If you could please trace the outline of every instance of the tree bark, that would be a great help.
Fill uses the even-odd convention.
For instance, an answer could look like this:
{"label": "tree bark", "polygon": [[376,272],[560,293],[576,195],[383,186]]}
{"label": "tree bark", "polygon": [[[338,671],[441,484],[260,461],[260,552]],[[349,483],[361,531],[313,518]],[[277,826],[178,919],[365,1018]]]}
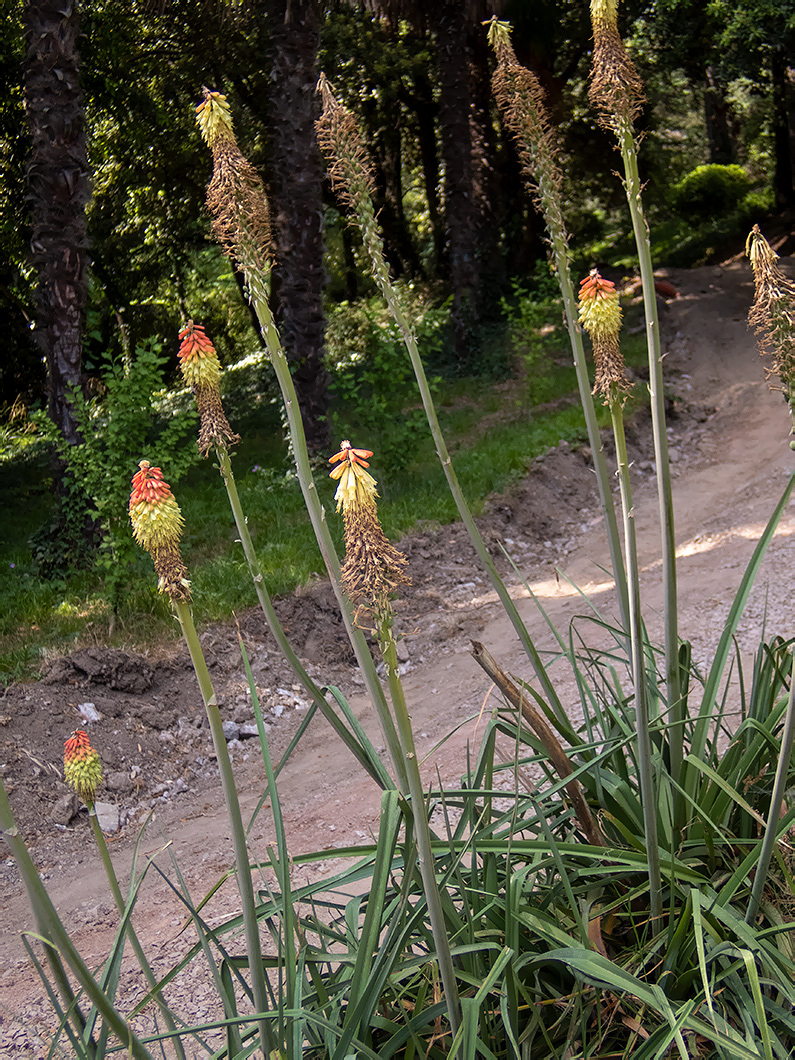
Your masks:
{"label": "tree bark", "polygon": [[772,53],[771,71],[772,76],[774,149],[775,162],[774,175],[774,186],[776,209],[783,210],[792,205],[795,200],[793,192],[793,166],[792,162],[788,96],[790,91],[785,53],[782,47],[774,47]]}
{"label": "tree bark", "polygon": [[82,386],[82,333],[87,295],[87,243],[85,207],[91,194],[84,127],[83,95],[79,76],[78,40],[79,34],[77,5],[71,0],[26,0],[24,11],[27,51],[24,67],[24,98],[32,146],[27,175],[31,214],[31,252],[38,275],[35,338],[46,361],[48,374],[48,413],[70,445],[80,440],[68,394],[69,385]]}
{"label": "tree bark", "polygon": [[324,361],[325,320],[322,301],[325,284],[322,231],[323,215],[322,187],[323,169],[313,124],[320,113],[316,94],[320,17],[318,0],[264,0],[270,29],[270,77],[272,88],[268,118],[270,157],[267,177],[274,247],[274,263],[271,294],[274,314],[295,382],[308,444],[314,451],[326,448],[331,441],[328,420],[328,376]]}
{"label": "tree bark", "polygon": [[736,162],[736,152],[731,130],[731,108],[726,98],[725,87],[716,76],[714,68],[710,65],[705,69],[704,98],[704,111],[711,163],[728,164]]}
{"label": "tree bark", "polygon": [[440,2],[432,15],[435,30],[440,89],[438,114],[442,137],[442,153],[445,169],[444,193],[449,277],[453,296],[452,319],[457,358],[461,369],[467,371],[471,363],[473,331],[477,323],[478,283],[477,253],[478,249],[478,217],[473,184],[474,170],[471,131],[470,58],[465,12],[461,3]]}

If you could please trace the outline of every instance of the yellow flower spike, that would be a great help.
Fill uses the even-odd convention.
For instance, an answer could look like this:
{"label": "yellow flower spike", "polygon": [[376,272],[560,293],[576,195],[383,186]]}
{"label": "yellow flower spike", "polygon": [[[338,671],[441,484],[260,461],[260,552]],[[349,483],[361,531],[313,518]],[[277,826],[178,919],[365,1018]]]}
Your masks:
{"label": "yellow flower spike", "polygon": [[159,591],[166,593],[174,601],[185,601],[190,599],[189,583],[186,570],[179,549],[179,543],[184,522],[178,505],[160,469],[152,466],[147,460],[139,462],[139,470],[132,479],[132,489],[129,505],[129,512],[135,539],[151,555],[159,580]]}
{"label": "yellow flower spike", "polygon": [[152,467],[148,461],[142,460],[139,464],[139,471],[133,476],[129,510],[135,540],[148,551],[178,546],[184,524],[180,509],[160,468]]}
{"label": "yellow flower spike", "polygon": [[219,136],[233,136],[233,129],[231,111],[225,95],[219,92],[203,87],[203,100],[196,108],[196,116],[200,131],[206,143],[211,147]]}
{"label": "yellow flower spike", "polygon": [[372,451],[353,448],[348,440],[341,442],[341,451],[330,458],[329,463],[342,462],[330,472],[330,477],[340,481],[335,496],[338,513],[341,509],[345,512],[355,505],[371,505],[375,507],[377,494],[376,481],[365,469],[370,466],[366,458],[372,456]]}
{"label": "yellow flower spike", "polygon": [[85,731],[77,729],[65,740],[64,757],[65,780],[89,807],[94,803],[96,790],[103,778],[101,762],[97,751],[91,747],[89,738]]}
{"label": "yellow flower spike", "polygon": [[203,88],[203,101],[196,109],[197,123],[213,154],[213,175],[207,189],[207,205],[212,218],[212,229],[215,237],[230,257],[246,272],[255,269],[268,270],[270,255],[270,230],[268,208],[263,185],[255,169],[241,153],[233,131],[230,106],[222,93]]}
{"label": "yellow flower spike", "polygon": [[339,465],[330,472],[330,477],[340,480],[335,496],[338,511],[342,508],[345,528],[345,559],[341,569],[341,582],[350,599],[360,607],[371,609],[382,620],[388,614],[390,594],[409,580],[405,573],[406,557],[390,543],[384,534],[378,518],[376,481],[365,469],[373,451],[353,448],[350,442],[346,440],[341,443],[341,450],[328,461]]}

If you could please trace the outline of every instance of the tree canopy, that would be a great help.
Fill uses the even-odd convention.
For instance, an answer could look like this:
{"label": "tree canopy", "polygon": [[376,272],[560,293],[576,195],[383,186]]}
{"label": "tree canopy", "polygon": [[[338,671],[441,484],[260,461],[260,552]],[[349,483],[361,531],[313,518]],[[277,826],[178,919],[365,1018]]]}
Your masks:
{"label": "tree canopy", "polygon": [[[322,358],[324,305],[373,293],[342,205],[334,201],[309,141],[314,106],[310,80],[321,67],[359,120],[377,171],[375,196],[392,274],[451,300],[453,311],[446,364],[454,371],[477,370],[471,353],[499,312],[500,299],[517,279],[525,283],[545,253],[541,226],[522,187],[513,144],[503,131],[489,94],[490,62],[480,19],[491,11],[489,3],[438,4],[426,18],[415,4],[322,4],[318,1],[253,0],[237,6],[181,0],[158,7],[142,1],[95,0],[79,9],[79,56],[91,192],[86,211],[90,263],[82,351],[84,372],[98,374],[109,360],[154,334],[168,339],[188,315],[204,320],[225,360],[237,360],[259,343],[238,278],[211,240],[203,200],[211,166],[192,117],[203,84],[226,92],[233,106],[239,139],[274,199],[277,313],[288,347],[304,349],[306,387],[324,388]],[[646,84],[644,175],[651,217],[670,206],[670,186],[702,162],[740,163],[761,191],[768,182],[781,209],[793,203],[791,146],[793,91],[789,70],[795,47],[795,0],[734,6],[722,0],[633,0],[621,7],[622,28]],[[505,0],[500,16],[513,21],[515,53],[540,77],[570,165],[569,221],[575,243],[607,236],[621,197],[610,146],[587,108],[587,71],[591,44],[586,4]],[[31,140],[23,104],[24,16],[31,0],[3,0],[0,10],[0,147],[4,164],[0,197],[0,285],[6,352],[0,371],[0,401],[41,400],[45,384],[41,353],[34,342],[36,274],[30,243],[35,190],[30,176]],[[290,264],[300,242],[304,256]]]}

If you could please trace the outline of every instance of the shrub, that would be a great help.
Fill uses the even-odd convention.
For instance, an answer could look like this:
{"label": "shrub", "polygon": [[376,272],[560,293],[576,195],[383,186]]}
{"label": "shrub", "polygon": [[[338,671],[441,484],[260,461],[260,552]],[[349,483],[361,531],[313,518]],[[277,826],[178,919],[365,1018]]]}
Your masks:
{"label": "shrub", "polygon": [[[418,399],[414,375],[398,327],[378,300],[354,304],[342,303],[330,313],[327,334],[328,365],[332,376],[330,388],[333,399],[333,432],[338,439],[355,433],[354,442],[377,450],[382,467],[392,471],[402,470],[416,454],[416,433],[426,430],[424,413]],[[432,356],[442,342],[442,332],[448,316],[448,310],[431,306],[407,292],[417,308],[413,316],[414,328],[421,351],[425,357]]]}
{"label": "shrub", "polygon": [[672,205],[683,217],[712,219],[735,210],[751,189],[752,181],[740,165],[705,164],[695,168],[672,188]]}

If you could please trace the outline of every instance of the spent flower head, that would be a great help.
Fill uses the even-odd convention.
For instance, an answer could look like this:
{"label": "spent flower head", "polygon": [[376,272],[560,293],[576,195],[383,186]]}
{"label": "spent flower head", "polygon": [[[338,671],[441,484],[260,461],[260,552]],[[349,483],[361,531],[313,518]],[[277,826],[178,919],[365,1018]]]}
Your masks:
{"label": "spent flower head", "polygon": [[518,62],[510,40],[511,24],[498,20],[495,14],[489,24],[488,39],[494,49],[497,63],[492,79],[492,90],[506,125],[516,141],[524,173],[534,189],[552,237],[566,243],[567,236],[563,219],[561,195],[562,175],[557,157],[557,148],[546,108],[544,91],[536,75]]}
{"label": "spent flower head", "polygon": [[[762,234],[757,224],[753,226],[746,245],[746,251],[750,259],[754,275],[755,295],[748,319],[756,331],[761,354],[772,354],[772,367],[766,371],[768,377],[777,376],[781,383],[771,384],[771,388],[780,390],[788,399],[793,419],[793,433],[795,433],[795,283],[785,275],[778,264],[778,256]],[[795,449],[795,439],[789,443]]]}
{"label": "spent flower head", "polygon": [[592,340],[595,370],[595,384],[592,392],[601,394],[609,401],[631,389],[625,373],[623,357],[620,349],[619,338],[622,316],[618,292],[612,282],[602,277],[595,267],[581,283],[579,297],[580,321]]}
{"label": "spent flower head", "polygon": [[618,130],[622,127],[630,127],[640,112],[644,101],[643,84],[619,34],[617,22],[618,0],[591,0],[590,6],[594,45],[589,96],[594,107],[600,112],[600,122],[610,129]]}
{"label": "spent flower head", "polygon": [[218,446],[226,448],[240,441],[240,437],[232,431],[223,409],[219,385],[222,369],[213,344],[202,327],[191,320],[179,333],[180,345],[178,356],[183,377],[194,393],[200,418],[200,427],[197,446],[205,457],[210,449]]}
{"label": "spent flower head", "polygon": [[322,72],[317,87],[322,99],[322,113],[316,124],[318,143],[329,165],[329,175],[334,193],[352,208],[353,214],[361,228],[363,245],[369,257],[375,279],[384,294],[389,289],[392,299],[396,296],[390,284],[389,272],[371,198],[375,185],[375,179],[372,164],[364,144],[354,115],[335,98],[331,85]]}
{"label": "spent flower head", "polygon": [[190,599],[189,583],[186,569],[182,560],[179,545],[184,522],[180,509],[160,468],[154,467],[145,459],[139,462],[139,471],[133,476],[129,507],[129,513],[135,539],[151,555],[159,580],[159,590],[168,594],[173,601],[182,601]]}
{"label": "spent flower head", "polygon": [[84,730],[77,729],[65,740],[64,755],[65,781],[74,789],[80,799],[90,806],[94,803],[96,790],[103,778],[101,762],[97,751],[91,747],[88,735]]}
{"label": "spent flower head", "polygon": [[270,229],[268,208],[263,184],[255,170],[241,152],[234,135],[230,107],[224,95],[204,87],[202,102],[196,107],[196,115],[200,130],[213,155],[213,175],[207,190],[207,205],[213,219],[212,227],[215,237],[234,261],[245,271],[252,269],[267,270],[270,253]]}
{"label": "spent flower head", "polygon": [[345,534],[345,558],[341,571],[341,581],[346,592],[355,605],[372,611],[380,624],[389,613],[389,596],[402,585],[410,583],[405,571],[407,560],[405,555],[395,548],[384,535],[378,516],[376,482],[366,469],[373,451],[353,448],[350,442],[346,440],[341,443],[341,450],[328,461],[339,464],[329,475],[340,482],[336,491],[337,509],[343,511]]}

